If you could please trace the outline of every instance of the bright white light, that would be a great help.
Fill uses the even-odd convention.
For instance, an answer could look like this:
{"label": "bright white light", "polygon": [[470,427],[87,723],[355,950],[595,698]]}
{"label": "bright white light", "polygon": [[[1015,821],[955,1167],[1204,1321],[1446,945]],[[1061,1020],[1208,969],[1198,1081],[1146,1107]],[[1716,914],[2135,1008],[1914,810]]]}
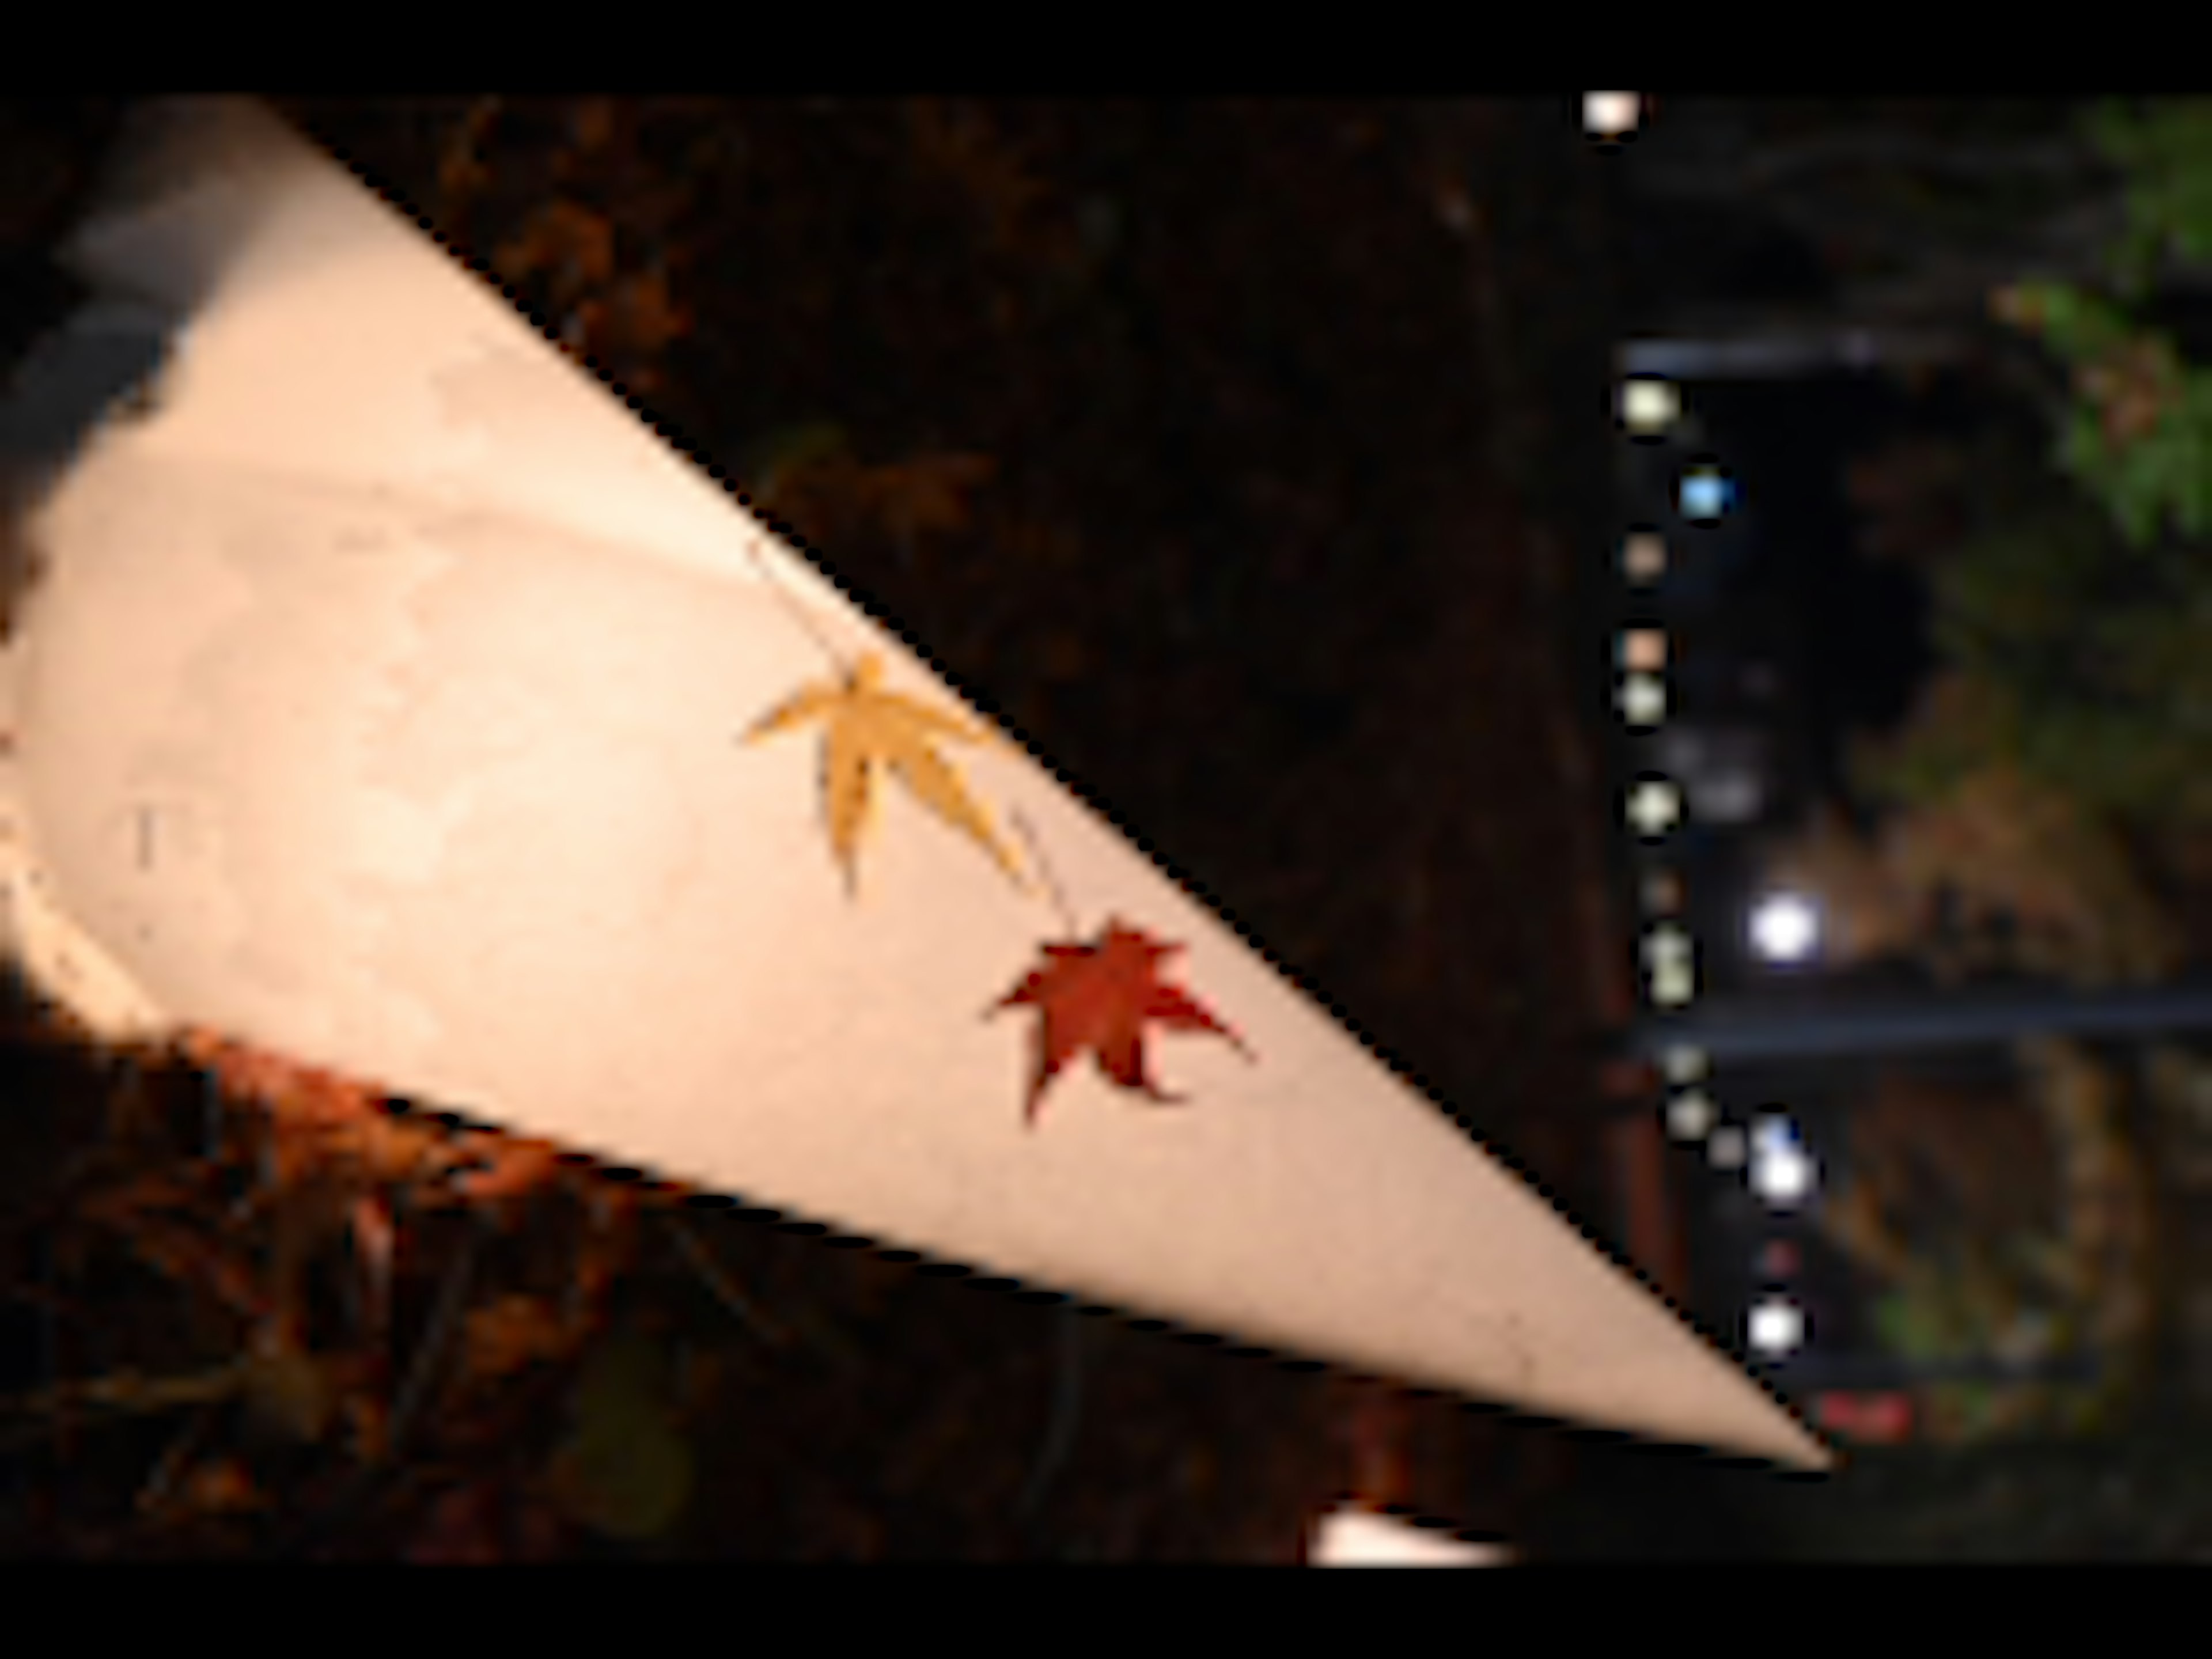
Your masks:
{"label": "bright white light", "polygon": [[1778,1115],[1763,1115],[1754,1125],[1750,1182],[1755,1192],[1771,1204],[1782,1208],[1800,1203],[1813,1189],[1817,1181],[1817,1166],[1802,1145],[1790,1119]]}
{"label": "bright white light", "polygon": [[1309,1565],[1322,1566],[1387,1565],[1478,1566],[1510,1564],[1511,1553],[1501,1545],[1476,1543],[1346,1504],[1322,1518],[1308,1552]]}
{"label": "bright white light", "polygon": [[1666,701],[1663,685],[1656,677],[1646,674],[1632,674],[1624,681],[1620,695],[1620,705],[1625,716],[1632,724],[1640,727],[1649,727],[1657,724],[1664,717]]}
{"label": "bright white light", "polygon": [[1711,1099],[1701,1091],[1692,1090],[1676,1096],[1669,1103],[1668,1115],[1670,1129],[1678,1139],[1692,1141],[1701,1139],[1710,1132],[1717,1116],[1717,1111]]}
{"label": "bright white light", "polygon": [[1664,544],[1659,537],[1649,532],[1638,532],[1626,538],[1623,551],[1623,568],[1631,579],[1640,583],[1655,580],[1663,573],[1666,562]]}
{"label": "bright white light", "polygon": [[1771,1357],[1787,1353],[1802,1346],[1805,1333],[1805,1320],[1801,1310],[1785,1299],[1772,1296],[1753,1307],[1747,1321],[1747,1335],[1754,1351]]}
{"label": "bright white light", "polygon": [[1708,1141],[1709,1156],[1715,1167],[1731,1170],[1741,1167],[1745,1158],[1745,1138],[1741,1128],[1734,1126],[1723,1126],[1713,1130]]}
{"label": "bright white light", "polygon": [[1751,1176],[1752,1185],[1762,1198],[1778,1207],[1787,1207],[1800,1203],[1814,1186],[1815,1167],[1810,1158],[1796,1149],[1760,1149],[1754,1158]]}
{"label": "bright white light", "polygon": [[1626,810],[1630,823],[1648,839],[1656,839],[1675,823],[1681,811],[1679,792],[1664,780],[1650,780],[1639,784],[1631,795]]}
{"label": "bright white light", "polygon": [[1583,103],[1583,118],[1586,131],[1593,136],[1610,139],[1618,137],[1635,129],[1640,118],[1643,103],[1639,94],[1614,92],[1585,94]]}
{"label": "bright white light", "polygon": [[1686,962],[1667,962],[1656,966],[1652,974],[1652,996],[1655,1002],[1665,1006],[1679,1006],[1692,1000],[1694,994],[1694,981],[1692,969]]}
{"label": "bright white light", "polygon": [[1767,896],[1754,907],[1750,921],[1750,935],[1755,949],[1767,960],[1778,962],[1799,962],[1810,956],[1819,944],[1821,921],[1816,905],[1802,895],[1784,892]]}
{"label": "bright white light", "polygon": [[1680,399],[1674,386],[1666,380],[1644,378],[1626,380],[1621,389],[1620,409],[1624,422],[1632,430],[1648,434],[1661,432],[1674,422],[1680,414]]}

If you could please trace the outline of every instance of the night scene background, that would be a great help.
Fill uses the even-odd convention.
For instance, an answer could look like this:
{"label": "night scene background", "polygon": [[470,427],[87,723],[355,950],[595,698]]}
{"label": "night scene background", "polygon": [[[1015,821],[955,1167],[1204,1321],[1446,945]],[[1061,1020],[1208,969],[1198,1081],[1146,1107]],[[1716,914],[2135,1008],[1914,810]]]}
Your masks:
{"label": "night scene background", "polygon": [[[19,991],[9,1006],[0,1188],[0,1547],[31,1555],[1300,1560],[1317,1516],[1350,1495],[1544,1559],[2194,1559],[2212,1548],[2203,1399],[2212,1362],[2204,1193],[2212,1183],[2212,999],[2193,992],[2212,925],[2212,106],[2186,100],[283,100],[281,104],[720,475],[1515,1169],[1847,1451],[1820,1482],[1238,1352],[813,1237],[596,1170],[515,1171],[489,1234],[459,1204],[409,1219],[387,1259],[395,1343],[362,1346],[339,1215],[383,1215],[375,1156],[327,1157],[334,1109],[383,1110],[230,1054],[103,1054]],[[46,257],[78,210],[121,106],[55,101],[0,107],[0,348],[9,362],[78,299]]]}

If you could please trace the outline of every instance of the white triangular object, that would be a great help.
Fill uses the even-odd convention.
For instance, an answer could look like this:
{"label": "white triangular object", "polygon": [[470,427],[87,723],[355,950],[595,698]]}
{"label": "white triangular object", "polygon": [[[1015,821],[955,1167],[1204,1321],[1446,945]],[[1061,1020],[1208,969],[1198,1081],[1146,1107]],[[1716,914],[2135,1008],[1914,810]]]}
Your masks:
{"label": "white triangular object", "polygon": [[[749,744],[739,734],[831,667],[825,652],[878,657],[883,689],[983,725],[935,674],[407,219],[257,106],[195,101],[165,106],[131,152],[137,165],[74,249],[95,286],[175,321],[149,410],[106,421],[58,473],[27,530],[44,561],[0,672],[13,743],[0,804],[15,944],[56,993],[106,1030],[198,1026],[833,1227],[1276,1349],[1566,1417],[1825,1468],[1828,1455],[1774,1401],[1583,1240],[1016,744],[939,742],[979,817],[964,830],[884,772],[849,888],[824,831],[819,720]],[[1087,943],[1113,918],[1183,950],[1157,967],[1240,1037],[1150,1025],[1145,1064],[1183,1103],[1155,1106],[1079,1054],[1027,1121],[1036,1006],[993,1009],[1067,935],[1055,885]]]}
{"label": "white triangular object", "polygon": [[1429,1526],[1419,1525],[1355,1504],[1346,1504],[1323,1516],[1309,1547],[1308,1565],[1339,1567],[1367,1566],[1486,1566],[1510,1565],[1515,1558],[1509,1547],[1498,1544],[1474,1542]]}

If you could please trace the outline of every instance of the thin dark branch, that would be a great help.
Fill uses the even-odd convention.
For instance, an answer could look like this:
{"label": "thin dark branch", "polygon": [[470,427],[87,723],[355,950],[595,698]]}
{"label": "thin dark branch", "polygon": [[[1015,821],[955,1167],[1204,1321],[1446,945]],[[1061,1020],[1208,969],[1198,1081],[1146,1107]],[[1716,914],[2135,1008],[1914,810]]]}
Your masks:
{"label": "thin dark branch", "polygon": [[1070,1451],[1081,1411],[1086,1328],[1084,1315],[1073,1300],[1063,1302],[1059,1310],[1054,1397],[1045,1437],[1015,1507],[1016,1521],[1027,1523]]}

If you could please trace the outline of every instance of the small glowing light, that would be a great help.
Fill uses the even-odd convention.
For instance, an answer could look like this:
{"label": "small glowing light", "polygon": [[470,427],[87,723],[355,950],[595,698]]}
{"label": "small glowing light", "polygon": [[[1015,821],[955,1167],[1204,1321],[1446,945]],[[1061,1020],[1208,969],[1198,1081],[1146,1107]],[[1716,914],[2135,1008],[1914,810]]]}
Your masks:
{"label": "small glowing light", "polygon": [[1689,934],[1684,929],[1673,924],[1662,924],[1650,931],[1644,942],[1644,951],[1646,961],[1656,965],[1687,962],[1692,951]]}
{"label": "small glowing light", "polygon": [[1680,1006],[1692,1000],[1694,995],[1693,973],[1686,963],[1669,962],[1658,964],[1652,971],[1652,998],[1660,1006],[1673,1007]]}
{"label": "small glowing light", "polygon": [[1816,949],[1820,935],[1820,917],[1813,902],[1798,893],[1780,892],[1765,896],[1753,908],[1750,922],[1750,937],[1758,953],[1769,961],[1789,963],[1803,961]]}
{"label": "small glowing light", "polygon": [[1620,665],[1626,670],[1640,672],[1656,673],[1665,667],[1666,638],[1662,630],[1656,628],[1632,628],[1623,631],[1619,639]]}
{"label": "small glowing light", "polygon": [[1751,1346],[1758,1352],[1771,1357],[1784,1355],[1802,1346],[1805,1334],[1805,1319],[1802,1310],[1785,1298],[1770,1296],[1752,1308],[1747,1321],[1747,1334]]}
{"label": "small glowing light", "polygon": [[1678,494],[1683,515],[1700,522],[1717,519],[1733,501],[1736,492],[1733,482],[1712,467],[1700,467],[1684,476]]}
{"label": "small glowing light", "polygon": [[1628,677],[1622,684],[1619,701],[1623,714],[1632,724],[1640,727],[1649,727],[1657,724],[1664,717],[1666,703],[1664,689],[1661,681],[1651,675],[1638,674]]}
{"label": "small glowing light", "polygon": [[1776,1207],[1790,1207],[1802,1201],[1814,1185],[1814,1167],[1811,1159],[1796,1149],[1761,1150],[1753,1161],[1751,1178],[1755,1192]]}
{"label": "small glowing light", "polygon": [[1656,535],[1645,531],[1629,535],[1624,545],[1623,567],[1628,576],[1638,582],[1650,582],[1663,574],[1666,566],[1665,543]]}
{"label": "small glowing light", "polygon": [[1698,1140],[1710,1133],[1717,1117],[1717,1110],[1711,1098],[1701,1091],[1692,1090],[1678,1095],[1668,1103],[1668,1118],[1670,1129],[1678,1139],[1687,1141]]}
{"label": "small glowing light", "polygon": [[1745,1138],[1741,1128],[1732,1126],[1723,1126],[1713,1130],[1708,1140],[1709,1154],[1712,1164],[1717,1168],[1733,1170],[1741,1166],[1745,1158]]}
{"label": "small glowing light", "polygon": [[1817,1166],[1802,1145],[1793,1125],[1785,1116],[1765,1115],[1754,1124],[1750,1182],[1760,1197],[1777,1207],[1788,1207],[1802,1202],[1814,1189],[1817,1178]]}
{"label": "small glowing light", "polygon": [[1704,1076],[1708,1069],[1707,1057],[1702,1050],[1685,1046],[1676,1046],[1666,1050],[1662,1066],[1670,1082],[1680,1085]]}
{"label": "small glowing light", "polygon": [[1664,380],[1638,377],[1623,382],[1620,398],[1620,412],[1625,423],[1632,430],[1646,434],[1662,432],[1675,422],[1680,410],[1679,396],[1674,386]]}
{"label": "small glowing light", "polygon": [[1678,819],[1680,811],[1680,793],[1665,780],[1647,780],[1632,791],[1626,808],[1629,822],[1648,839],[1656,839],[1664,834]]}
{"label": "small glowing light", "polygon": [[1642,114],[1642,99],[1637,93],[1586,93],[1583,100],[1583,119],[1586,131],[1593,136],[1608,139],[1617,138],[1635,129]]}

